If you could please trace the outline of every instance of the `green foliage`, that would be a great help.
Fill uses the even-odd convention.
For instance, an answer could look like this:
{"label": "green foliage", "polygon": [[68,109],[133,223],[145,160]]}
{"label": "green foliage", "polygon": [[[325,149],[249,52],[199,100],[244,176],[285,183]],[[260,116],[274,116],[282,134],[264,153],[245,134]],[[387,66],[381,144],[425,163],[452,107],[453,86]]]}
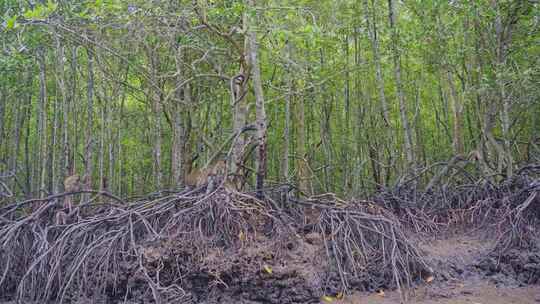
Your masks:
{"label": "green foliage", "polygon": [[40,3],[36,5],[33,9],[29,9],[24,12],[23,15],[26,19],[33,20],[45,19],[46,18],[56,11],[58,4],[51,0],[49,0],[45,3]]}
{"label": "green foliage", "polygon": [[[37,1],[34,6],[18,1],[3,1],[0,67],[2,88],[9,93],[4,136],[10,144],[0,149],[2,159],[16,159],[21,180],[36,178],[36,170],[63,158],[63,130],[67,129],[70,148],[79,171],[84,170],[83,158],[88,141],[87,126],[88,70],[86,50],[94,52],[94,123],[93,127],[94,164],[103,163],[102,172],[111,167],[116,190],[129,194],[154,189],[154,128],[161,127],[161,168],[166,186],[171,186],[173,139],[177,131],[184,136],[181,146],[187,162],[197,156],[202,164],[220,143],[230,136],[234,117],[228,77],[239,74],[241,57],[236,47],[244,48],[243,16],[248,17],[250,29],[256,32],[268,116],[269,180],[282,180],[282,151],[285,144],[285,102],[289,97],[291,104],[289,139],[290,174],[299,174],[299,159],[309,163],[310,177],[290,176],[290,180],[309,179],[317,191],[333,191],[354,195],[373,190],[377,181],[389,186],[410,170],[404,159],[401,112],[398,102],[387,1],[263,1],[252,7],[241,1],[136,1],[104,0],[48,2]],[[539,5],[512,1],[394,1],[397,6],[398,52],[406,104],[405,111],[411,121],[417,157],[414,172],[425,172],[425,180],[431,175],[430,164],[448,160],[455,152],[452,144],[455,121],[453,105],[457,100],[463,104],[462,134],[466,152],[482,148],[489,166],[496,168],[498,164],[497,150],[485,138],[486,119],[491,119],[496,143],[502,143],[509,137],[515,167],[538,159],[533,152],[538,132],[540,57],[538,22]],[[38,50],[45,50],[46,116],[44,139],[57,144],[51,149],[51,159],[38,160],[40,137],[37,130],[40,89]],[[299,132],[298,109],[301,101],[305,105],[306,155],[299,155]],[[502,92],[510,102],[511,133],[502,133]],[[501,40],[495,27],[499,19],[511,32],[503,46],[505,53],[501,60]],[[18,91],[21,83],[28,83],[28,73],[33,81],[30,107],[24,106],[29,97]],[[381,88],[389,109],[389,127],[382,121]],[[68,126],[63,126],[64,95],[68,107]],[[375,56],[371,34],[375,30],[379,59]],[[251,105],[255,97],[250,86],[246,98]],[[156,119],[154,98],[158,98],[160,109]],[[248,123],[252,122],[255,110],[250,106]],[[62,166],[55,164],[55,174],[60,175]],[[29,159],[23,162],[25,148],[29,151]],[[94,175],[103,174],[96,164]],[[181,124],[181,130],[173,130],[175,123]],[[253,155],[246,165],[252,168]],[[376,77],[379,65],[382,79]],[[16,131],[20,139],[16,148]],[[383,177],[375,181],[376,172]]]}

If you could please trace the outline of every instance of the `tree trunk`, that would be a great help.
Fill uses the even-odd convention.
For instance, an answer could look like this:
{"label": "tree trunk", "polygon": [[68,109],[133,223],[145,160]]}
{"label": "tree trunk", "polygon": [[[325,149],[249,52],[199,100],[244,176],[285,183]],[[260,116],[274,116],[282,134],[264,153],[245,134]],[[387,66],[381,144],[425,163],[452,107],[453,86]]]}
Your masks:
{"label": "tree trunk", "polygon": [[[244,153],[246,142],[245,134],[241,134],[243,129],[246,125],[247,117],[249,108],[246,97],[249,72],[246,70],[249,65],[246,61],[247,60],[245,51],[241,56],[240,61],[240,69],[238,75],[231,79],[231,104],[233,108],[233,133],[237,136],[233,143],[230,166],[231,167],[231,171],[234,175],[234,182],[239,189],[242,182],[242,177],[239,175],[243,165]],[[247,27],[247,14],[244,12],[243,19],[243,32],[245,32]],[[244,50],[248,50],[248,38],[246,35],[244,43]]]}
{"label": "tree trunk", "polygon": [[[384,79],[382,73],[381,63],[379,51],[379,47],[376,18],[375,14],[375,10],[370,9],[369,5],[367,0],[364,0],[364,9],[368,32],[371,44],[372,51],[376,74],[376,81],[383,118],[387,126],[391,126],[389,115],[389,108],[387,103],[385,94],[384,89]],[[372,19],[370,21],[370,14]]]}
{"label": "tree trunk", "polygon": [[84,154],[85,162],[85,180],[83,181],[87,189],[92,189],[92,183],[94,148],[94,131],[93,133],[94,125],[94,72],[93,65],[94,59],[93,50],[87,48],[87,55],[88,59],[87,68],[87,112],[86,133],[85,156]]}
{"label": "tree trunk", "polygon": [[297,173],[298,185],[300,192],[309,197],[312,193],[310,185],[310,181],[309,172],[307,164],[306,141],[305,115],[304,100],[303,96],[299,96],[298,100],[297,117],[296,116],[298,134],[297,153]]}
{"label": "tree trunk", "polygon": [[453,142],[452,144],[455,155],[463,155],[464,151],[462,126],[463,128],[463,106],[460,95],[456,89],[452,72],[448,70],[446,73],[452,99],[453,128]]}
{"label": "tree trunk", "polygon": [[399,47],[399,35],[398,30],[396,27],[397,13],[394,6],[394,0],[388,0],[390,27],[392,34],[392,48],[394,68],[395,78],[399,103],[399,109],[404,132],[405,151],[408,169],[414,168],[415,162],[415,158],[413,146],[413,142],[412,129],[411,129],[407,112],[407,105],[401,77],[401,67]]}
{"label": "tree trunk", "polygon": [[[510,100],[507,95],[507,92],[505,87],[507,82],[504,70],[506,66],[508,45],[511,40],[512,32],[512,23],[503,24],[500,8],[500,4],[496,1],[492,1],[492,7],[496,10],[495,27],[495,32],[497,44],[496,53],[496,63],[495,67],[496,71],[496,84],[498,89],[497,96],[502,106],[501,119],[504,155],[499,156],[506,161],[506,173],[507,177],[513,176],[513,161],[510,138],[511,137],[510,130],[510,115],[511,107]],[[515,13],[519,15],[519,7]]]}
{"label": "tree trunk", "polygon": [[67,161],[68,165],[68,174],[72,175],[73,174],[77,173],[77,163],[75,159],[75,155],[78,150],[79,144],[79,135],[77,131],[79,128],[79,120],[77,115],[78,111],[77,112],[79,103],[76,102],[77,98],[77,58],[78,60],[77,46],[73,46],[71,49],[70,74],[70,81],[68,111],[71,115],[73,127],[68,129],[68,139],[71,139],[70,146],[68,150],[68,157]]}
{"label": "tree trunk", "polygon": [[[187,143],[185,123],[183,119],[184,108],[191,106],[191,96],[190,85],[189,83],[180,88],[176,88],[177,91],[174,93],[176,97],[171,104],[172,115],[172,130],[171,159],[171,170],[172,186],[184,185],[184,147]],[[185,74],[182,68],[182,48],[177,45],[175,60],[177,77],[175,87],[176,87],[185,80]]]}
{"label": "tree trunk", "polygon": [[[185,122],[183,118],[183,111],[182,107],[191,104],[191,89],[189,84],[186,84],[183,89],[177,92],[177,101],[173,102],[172,108],[173,112],[172,115],[173,119],[172,124],[172,129],[173,137],[172,142],[171,169],[173,181],[173,185],[183,185],[185,176],[184,171],[184,146],[187,145]],[[183,101],[185,105],[180,104],[179,100]],[[182,81],[180,78],[178,82]]]}
{"label": "tree trunk", "polygon": [[[5,140],[6,142],[8,138],[4,134],[4,122],[5,110],[6,106],[7,94],[6,90],[4,86],[0,86],[0,147],[4,147],[7,146]],[[0,157],[2,156],[1,153],[4,151],[0,150]],[[5,153],[7,154],[7,150]]]}
{"label": "tree trunk", "polygon": [[42,48],[38,50],[40,88],[39,95],[38,120],[38,129],[37,133],[39,138],[38,168],[38,174],[36,189],[39,193],[39,197],[42,198],[45,196],[46,180],[46,169],[45,171],[47,156],[47,99],[45,61],[45,52]]}
{"label": "tree trunk", "polygon": [[162,102],[161,94],[158,89],[161,88],[160,82],[158,76],[160,68],[160,64],[157,52],[151,49],[148,53],[151,69],[151,84],[148,89],[149,89],[150,103],[152,112],[152,128],[151,126],[153,145],[153,174],[156,188],[161,189],[162,185],[162,162],[161,158],[162,150],[162,131],[161,124]]}
{"label": "tree trunk", "polygon": [[[266,144],[267,136],[266,115],[260,67],[258,59],[258,44],[256,34],[254,30],[255,20],[250,20],[248,35],[249,43],[249,50],[251,70],[253,79],[254,90],[256,102],[255,106],[256,114],[256,124],[257,128],[256,135],[257,146],[256,171],[256,187],[259,198],[263,195],[262,190],[264,186],[264,179],[266,174],[267,158]],[[248,6],[254,9],[255,5],[254,0],[248,0]]]}
{"label": "tree trunk", "polygon": [[[65,82],[64,64],[65,48],[58,36],[56,42],[57,44],[57,58],[56,63],[57,73],[56,71],[57,86],[61,94],[62,110],[62,127],[61,131],[62,143],[62,147],[60,157],[60,170],[59,175],[63,181],[68,176],[73,174],[70,171],[69,161],[70,157],[69,138],[69,102]],[[63,183],[59,183],[60,187],[63,187]]]}
{"label": "tree trunk", "polygon": [[[17,174],[18,168],[18,162],[20,150],[21,131],[24,125],[24,120],[26,115],[26,110],[28,106],[26,102],[27,99],[25,94],[21,93],[19,99],[20,97],[20,106],[17,106],[15,115],[14,128],[13,148],[11,156],[8,158],[9,160],[8,170],[13,173]],[[15,191],[18,184],[14,178],[9,188]],[[5,137],[0,135],[0,146],[4,146]],[[0,96],[0,104],[2,101],[3,96]],[[24,75],[28,78],[32,77]],[[21,189],[23,193],[25,189]]]}
{"label": "tree trunk", "polygon": [[284,130],[283,132],[284,142],[282,158],[282,170],[281,168],[283,182],[289,183],[289,165],[290,135],[290,120],[291,114],[290,110],[292,93],[293,74],[292,69],[290,62],[291,58],[291,43],[292,42],[288,41],[285,48],[286,66],[286,72],[287,92],[285,96]]}

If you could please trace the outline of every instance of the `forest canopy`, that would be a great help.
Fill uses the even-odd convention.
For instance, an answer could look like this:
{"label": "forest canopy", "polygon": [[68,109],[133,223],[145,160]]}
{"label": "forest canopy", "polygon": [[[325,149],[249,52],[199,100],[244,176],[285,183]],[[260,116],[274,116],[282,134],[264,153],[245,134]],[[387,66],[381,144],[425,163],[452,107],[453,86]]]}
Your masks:
{"label": "forest canopy", "polygon": [[64,179],[73,174],[83,175],[90,188],[107,190],[122,196],[135,195],[159,189],[180,187],[193,168],[202,168],[219,154],[228,154],[232,168],[246,177],[250,188],[289,182],[306,194],[333,192],[346,196],[360,195],[410,179],[425,187],[441,181],[459,183],[463,175],[450,174],[462,170],[475,177],[497,180],[513,175],[521,166],[540,162],[540,4],[536,1],[379,1],[371,0],[345,1],[209,1],[129,1],[107,0],[85,1],[33,1],[1,0],[0,5],[0,174],[11,177],[5,186],[19,197],[43,196],[65,190]]}

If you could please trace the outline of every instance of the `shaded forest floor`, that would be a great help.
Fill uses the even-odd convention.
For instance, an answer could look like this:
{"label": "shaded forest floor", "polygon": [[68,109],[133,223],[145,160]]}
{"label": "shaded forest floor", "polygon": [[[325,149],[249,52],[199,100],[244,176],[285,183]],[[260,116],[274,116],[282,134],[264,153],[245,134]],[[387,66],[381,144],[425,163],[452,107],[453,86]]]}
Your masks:
{"label": "shaded forest floor", "polygon": [[[398,303],[407,298],[413,303],[531,303],[539,300],[540,268],[540,185],[536,174],[526,172],[497,184],[485,182],[420,191],[406,184],[383,190],[368,199],[343,200],[330,193],[299,200],[289,197],[284,201],[284,187],[266,190],[264,199],[224,187],[223,183],[212,188],[206,186],[191,190],[168,191],[126,201],[104,192],[92,191],[59,194],[44,198],[21,201],[0,207],[0,296],[5,302],[18,300],[24,303],[221,303]],[[82,201],[71,210],[62,207],[67,197]]]}
{"label": "shaded forest floor", "polygon": [[[490,251],[493,247],[495,242],[486,238],[480,232],[468,233],[461,232],[453,235],[423,242],[421,247],[426,255],[431,261],[432,265],[437,265],[433,271],[440,272],[436,279],[429,283],[416,286],[410,291],[409,303],[430,304],[438,303],[445,304],[529,304],[540,303],[540,285],[529,285],[519,281],[516,274],[502,269],[504,267],[492,269],[486,268],[486,257],[490,255]],[[333,301],[333,303],[357,303],[390,304],[401,303],[401,295],[395,291],[385,291],[384,294],[373,292],[357,292],[339,301]],[[527,260],[523,260],[523,265],[527,264]],[[536,267],[540,266],[537,262]]]}

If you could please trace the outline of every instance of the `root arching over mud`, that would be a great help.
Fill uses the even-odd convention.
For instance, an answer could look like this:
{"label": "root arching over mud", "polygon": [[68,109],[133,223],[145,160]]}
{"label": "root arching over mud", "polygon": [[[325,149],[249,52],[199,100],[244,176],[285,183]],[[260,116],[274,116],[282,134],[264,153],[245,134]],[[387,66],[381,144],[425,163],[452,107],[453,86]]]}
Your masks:
{"label": "root arching over mud", "polygon": [[203,188],[163,193],[125,202],[107,193],[87,191],[91,197],[68,214],[63,213],[61,201],[64,196],[82,193],[66,193],[45,198],[18,202],[0,208],[0,292],[4,300],[39,301],[46,300],[55,303],[71,303],[86,299],[115,303],[317,303],[322,296],[338,298],[355,291],[399,290],[404,298],[411,287],[436,279],[444,282],[454,275],[435,262],[417,245],[427,234],[448,233],[452,227],[469,227],[487,231],[483,237],[494,239],[492,247],[473,264],[477,272],[487,276],[505,274],[524,284],[538,284],[540,280],[538,237],[540,213],[540,188],[533,178],[525,174],[497,185],[489,183],[412,193],[405,188],[387,189],[367,200],[342,200],[331,194],[318,195],[304,200],[289,199],[294,208],[285,208],[271,199],[271,192],[263,201],[248,193],[241,193],[220,186],[213,192]]}

